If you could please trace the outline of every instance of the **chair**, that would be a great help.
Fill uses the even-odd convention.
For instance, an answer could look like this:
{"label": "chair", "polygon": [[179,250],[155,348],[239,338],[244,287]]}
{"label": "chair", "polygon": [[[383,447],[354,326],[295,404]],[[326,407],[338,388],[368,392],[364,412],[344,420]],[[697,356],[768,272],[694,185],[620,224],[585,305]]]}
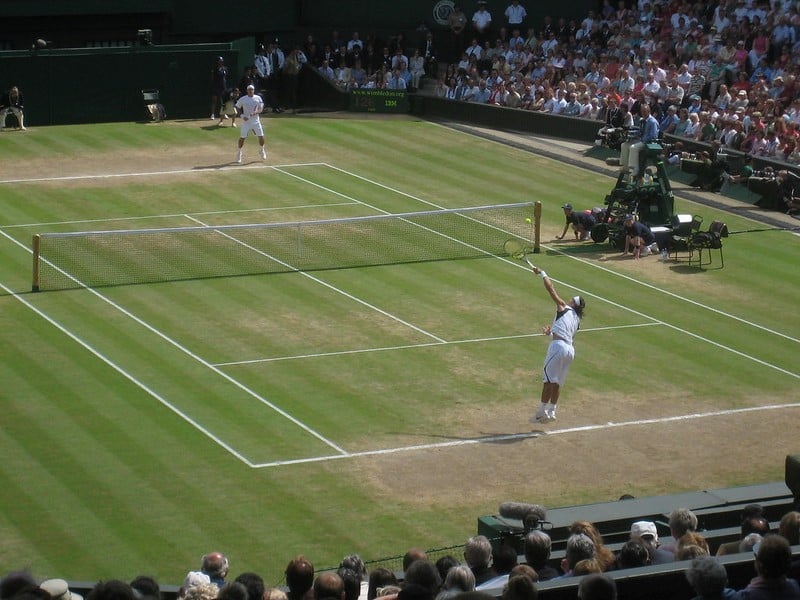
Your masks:
{"label": "chair", "polygon": [[692,236],[700,232],[700,228],[703,221],[703,217],[698,215],[694,215],[688,227],[681,225],[677,222],[673,220],[673,235],[669,243],[670,255],[674,254],[674,258],[678,260],[678,252],[688,252],[690,261],[691,259],[692,251],[690,247],[689,242]]}
{"label": "chair", "polygon": [[146,114],[152,121],[159,122],[166,118],[166,113],[163,104],[160,103],[160,95],[159,90],[151,89],[142,89],[142,95]]}
{"label": "chair", "polygon": [[[698,258],[697,266],[702,268],[703,265],[711,264],[712,260],[711,251],[715,249],[719,251],[721,264],[720,268],[724,268],[724,260],[722,238],[728,236],[728,229],[726,224],[715,219],[711,224],[707,232],[697,232],[690,236],[688,240],[689,256],[689,262],[692,263],[696,251]],[[707,261],[703,263],[703,253],[704,249],[707,253]]]}

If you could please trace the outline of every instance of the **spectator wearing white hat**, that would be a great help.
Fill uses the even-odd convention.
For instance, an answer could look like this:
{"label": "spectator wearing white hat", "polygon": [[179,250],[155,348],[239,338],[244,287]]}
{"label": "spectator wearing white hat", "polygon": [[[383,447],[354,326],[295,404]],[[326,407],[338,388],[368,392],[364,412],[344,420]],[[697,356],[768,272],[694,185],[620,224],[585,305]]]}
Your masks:
{"label": "spectator wearing white hat", "polygon": [[637,521],[632,524],[630,535],[631,539],[639,538],[647,545],[650,556],[650,560],[651,564],[662,564],[675,561],[673,553],[660,548],[660,545],[657,528],[654,522],[650,521]]}
{"label": "spectator wearing white hat", "polygon": [[39,587],[48,592],[53,600],[83,600],[83,596],[73,592],[69,589],[67,581],[63,579],[56,578],[46,580],[40,583]]}

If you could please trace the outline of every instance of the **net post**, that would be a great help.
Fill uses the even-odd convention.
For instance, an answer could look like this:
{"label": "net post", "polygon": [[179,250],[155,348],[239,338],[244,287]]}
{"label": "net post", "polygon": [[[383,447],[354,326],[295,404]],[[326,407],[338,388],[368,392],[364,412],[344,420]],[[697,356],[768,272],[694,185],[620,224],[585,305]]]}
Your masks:
{"label": "net post", "polygon": [[540,241],[541,219],[542,206],[541,201],[536,201],[534,204],[534,230],[533,253],[536,254],[540,253]]}
{"label": "net post", "polygon": [[32,240],[32,258],[33,262],[32,267],[32,292],[39,292],[40,290],[39,283],[40,285],[40,240],[41,238],[39,234],[34,234]]}

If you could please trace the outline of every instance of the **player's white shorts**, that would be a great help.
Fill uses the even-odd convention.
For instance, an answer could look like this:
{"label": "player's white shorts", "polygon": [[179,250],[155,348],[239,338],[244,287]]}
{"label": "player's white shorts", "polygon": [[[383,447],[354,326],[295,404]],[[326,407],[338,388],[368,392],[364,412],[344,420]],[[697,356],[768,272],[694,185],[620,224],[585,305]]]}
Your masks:
{"label": "player's white shorts", "polygon": [[259,119],[254,117],[251,117],[246,120],[242,120],[242,123],[240,129],[240,138],[246,138],[251,131],[256,135],[260,137],[264,135],[262,125]]}
{"label": "player's white shorts", "polygon": [[568,370],[574,358],[574,347],[570,344],[561,340],[552,340],[548,348],[543,367],[543,381],[549,383],[564,384]]}

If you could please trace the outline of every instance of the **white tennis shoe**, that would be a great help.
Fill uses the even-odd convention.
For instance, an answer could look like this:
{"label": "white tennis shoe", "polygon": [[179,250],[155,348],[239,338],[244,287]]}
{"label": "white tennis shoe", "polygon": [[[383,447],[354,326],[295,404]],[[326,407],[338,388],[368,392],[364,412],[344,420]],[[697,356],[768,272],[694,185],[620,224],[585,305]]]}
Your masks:
{"label": "white tennis shoe", "polygon": [[236,156],[236,163],[241,164],[243,159],[242,153],[243,152],[239,151]]}
{"label": "white tennis shoe", "polygon": [[530,423],[539,424],[544,424],[549,423],[556,420],[556,416],[554,412],[537,412],[529,421]]}
{"label": "white tennis shoe", "polygon": [[263,161],[267,159],[267,153],[266,149],[262,147],[260,151],[260,155]]}

